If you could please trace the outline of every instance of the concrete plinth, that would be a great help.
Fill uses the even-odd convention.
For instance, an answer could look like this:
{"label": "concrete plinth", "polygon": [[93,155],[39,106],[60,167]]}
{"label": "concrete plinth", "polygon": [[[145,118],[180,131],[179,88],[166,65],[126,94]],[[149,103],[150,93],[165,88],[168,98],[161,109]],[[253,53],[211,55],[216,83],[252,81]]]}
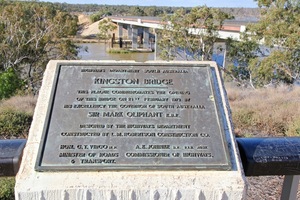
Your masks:
{"label": "concrete plinth", "polygon": [[[90,66],[99,63],[99,61],[51,61],[47,66],[34,115],[33,121],[27,143],[24,151],[22,163],[19,172],[16,177],[15,196],[17,200],[86,200],[97,199],[101,200],[105,199],[110,200],[180,200],[198,200],[202,199],[211,200],[231,200],[245,199],[246,193],[246,189],[245,180],[241,166],[234,138],[232,133],[226,136],[231,162],[230,170],[198,170],[194,169],[190,170],[161,170],[157,169],[153,170],[108,170],[95,170],[79,171],[66,169],[59,171],[52,170],[46,171],[36,171],[35,168],[39,151],[39,147],[42,140],[42,135],[47,118],[48,107],[51,101],[51,93],[55,77],[57,62],[66,64]],[[231,132],[230,124],[225,130]],[[203,64],[212,64],[212,62],[200,62]],[[127,63],[123,61],[113,63]],[[221,87],[222,93],[225,93]]]}

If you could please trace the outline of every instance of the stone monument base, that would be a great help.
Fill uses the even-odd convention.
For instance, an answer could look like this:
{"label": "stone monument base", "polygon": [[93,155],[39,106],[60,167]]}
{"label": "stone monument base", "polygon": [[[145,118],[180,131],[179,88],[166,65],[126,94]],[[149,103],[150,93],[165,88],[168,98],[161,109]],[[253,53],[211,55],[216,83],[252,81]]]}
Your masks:
{"label": "stone monument base", "polygon": [[[39,200],[43,199],[64,200],[89,200],[93,199],[126,200],[175,200],[179,199],[194,200],[215,200],[244,199],[245,193],[244,181],[239,174],[232,172],[187,171],[158,171],[156,172],[81,172],[66,173],[62,172],[58,173],[34,173],[21,182],[19,181],[16,187],[16,199],[25,200]],[[23,178],[19,176],[18,179]]]}
{"label": "stone monument base", "polygon": [[[246,191],[245,180],[239,158],[234,138],[229,124],[226,129],[227,133],[226,140],[230,154],[230,169],[211,170],[201,169],[190,169],[186,170],[182,169],[139,169],[138,165],[134,168],[129,170],[107,169],[103,170],[91,169],[70,170],[66,168],[58,170],[54,168],[50,170],[36,170],[36,165],[43,133],[47,119],[48,108],[51,101],[51,93],[55,77],[57,61],[53,61],[48,64],[39,97],[30,131],[28,141],[24,150],[23,158],[19,172],[16,177],[15,196],[17,200],[91,200],[89,199],[109,200],[190,200],[194,199],[199,200],[225,200],[230,199],[234,200],[245,199],[246,195]],[[101,62],[91,61],[58,61],[67,64],[70,62],[77,65],[94,65]],[[50,152],[55,151],[54,143],[46,148]],[[201,64],[212,65],[217,69],[215,63],[209,62],[201,62]],[[211,149],[217,144],[212,141]],[[199,62],[188,62],[196,65]],[[221,95],[225,94],[221,87]],[[61,132],[57,131],[58,136]],[[56,158],[52,158],[57,160],[57,153]]]}

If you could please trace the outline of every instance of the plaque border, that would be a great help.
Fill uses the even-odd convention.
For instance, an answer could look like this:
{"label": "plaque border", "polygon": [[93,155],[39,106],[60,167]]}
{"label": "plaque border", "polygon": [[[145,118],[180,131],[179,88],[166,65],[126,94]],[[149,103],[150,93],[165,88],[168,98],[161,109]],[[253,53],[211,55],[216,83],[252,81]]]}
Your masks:
{"label": "plaque border", "polygon": [[[226,117],[223,106],[224,106],[221,96],[222,94],[216,95],[216,89],[221,92],[220,87],[221,87],[217,77],[218,70],[213,66],[207,63],[203,63],[173,62],[149,62],[141,63],[132,61],[119,62],[121,61],[100,62],[102,61],[94,62],[64,62],[58,61],[55,66],[56,67],[52,83],[53,87],[52,86],[50,96],[46,116],[44,122],[42,135],[35,164],[35,170],[40,172],[45,171],[117,171],[130,170],[128,171],[139,170],[147,171],[154,170],[165,170],[169,171],[184,170],[193,170],[226,171],[232,170],[232,159],[229,150],[228,142],[229,136],[226,137],[225,129],[228,129]],[[122,165],[114,166],[106,166],[104,165],[100,167],[98,165],[92,166],[58,166],[60,165],[52,166],[42,166],[42,161],[45,149],[45,146],[52,115],[54,102],[57,89],[60,72],[62,66],[106,66],[104,67],[113,66],[143,66],[141,67],[149,66],[160,67],[158,66],[169,67],[173,66],[178,67],[207,67],[209,78],[210,86],[215,99],[214,107],[215,106],[222,142],[225,152],[227,163],[221,164],[211,164],[206,166],[184,165],[180,164],[176,165],[159,166],[155,165],[139,166],[127,166]]]}

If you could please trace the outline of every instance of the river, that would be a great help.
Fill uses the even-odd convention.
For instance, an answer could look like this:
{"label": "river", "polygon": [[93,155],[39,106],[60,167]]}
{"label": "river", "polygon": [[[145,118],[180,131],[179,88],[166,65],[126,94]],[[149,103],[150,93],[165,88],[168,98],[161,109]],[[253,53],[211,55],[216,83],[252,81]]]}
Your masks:
{"label": "river", "polygon": [[[113,53],[108,53],[107,50],[109,44],[99,43],[78,43],[77,45],[81,47],[80,51],[79,52],[79,56],[81,60],[131,60],[139,62],[143,62],[151,60],[154,60],[155,54],[154,52],[148,53],[142,52],[144,53],[129,53],[125,54]],[[214,48],[214,52],[212,56],[212,60],[216,62],[219,66],[223,66],[223,61],[224,57],[223,52],[218,52],[218,50]]]}
{"label": "river", "polygon": [[[154,60],[154,53],[130,53],[126,54],[110,53],[107,52],[108,44],[100,43],[78,43],[80,44],[76,44],[81,47],[80,51],[79,52],[79,56],[81,60],[131,60],[139,62],[144,62],[150,60]],[[86,52],[85,48],[86,49],[88,50]]]}

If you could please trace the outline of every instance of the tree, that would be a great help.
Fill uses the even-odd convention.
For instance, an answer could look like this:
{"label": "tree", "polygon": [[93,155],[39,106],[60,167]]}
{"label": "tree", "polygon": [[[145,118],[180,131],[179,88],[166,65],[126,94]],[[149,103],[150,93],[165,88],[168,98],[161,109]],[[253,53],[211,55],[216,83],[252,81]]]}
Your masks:
{"label": "tree", "polygon": [[204,6],[205,7],[195,7],[188,13],[183,9],[176,10],[173,15],[165,15],[163,18],[163,28],[160,32],[161,37],[158,44],[161,50],[162,50],[160,56],[162,59],[169,60],[175,59],[176,57],[180,57],[186,60],[210,60],[212,56],[213,46],[216,41],[218,37],[218,31],[223,27],[224,20],[233,18],[232,16],[217,9]]}
{"label": "tree", "polygon": [[143,9],[137,6],[133,7],[131,7],[130,12],[132,15],[137,16],[145,16],[146,14]]}
{"label": "tree", "polygon": [[248,77],[254,86],[264,86],[270,84],[286,83],[291,85],[296,80],[300,78],[300,36],[299,38],[300,30],[300,0],[276,0],[270,1],[262,0],[258,0],[258,4],[261,8],[261,17],[258,23],[248,25],[246,31],[247,35],[246,39],[241,42],[245,44],[253,43],[260,44],[271,50],[268,56],[257,56],[258,51],[257,48],[248,48],[249,54],[254,56],[248,56],[248,60],[241,68],[251,76]]}
{"label": "tree", "polygon": [[266,84],[272,81],[276,83],[280,82],[289,83],[293,83],[295,80],[300,78],[300,36],[299,38],[300,30],[300,2],[297,0],[283,0],[271,1],[259,0],[258,3],[263,8],[261,14],[262,16],[258,24],[252,24],[248,27],[249,31],[253,33],[251,37],[257,41],[263,41],[266,46],[272,49],[272,50],[269,56],[253,63],[252,70],[256,76],[260,78],[262,84]]}
{"label": "tree", "polygon": [[251,86],[249,87],[255,88],[256,82],[258,82],[254,79],[251,71],[249,65],[260,56],[263,54],[258,43],[249,39],[247,34],[241,34],[241,41],[232,40],[231,38],[228,38],[226,42],[227,55],[226,56],[228,62],[227,66],[223,66],[223,70],[225,73],[225,78],[229,77],[229,80],[236,82],[240,86],[246,87]]}
{"label": "tree", "polygon": [[146,7],[145,10],[145,15],[148,16],[157,16],[161,14],[163,14],[162,10],[155,6],[149,6],[151,7]]}
{"label": "tree", "polygon": [[115,25],[111,20],[112,19],[105,18],[100,21],[98,26],[99,30],[99,34],[98,35],[99,39],[105,40],[106,41],[112,37],[111,32],[117,29],[116,23]]}
{"label": "tree", "polygon": [[11,69],[27,84],[27,88],[35,94],[39,89],[45,67],[47,63],[50,59],[76,59],[77,52],[76,47],[66,38],[77,33],[77,18],[65,12],[58,9],[52,4],[47,3],[25,2],[20,2],[2,1],[0,4],[0,73],[3,73]]}

